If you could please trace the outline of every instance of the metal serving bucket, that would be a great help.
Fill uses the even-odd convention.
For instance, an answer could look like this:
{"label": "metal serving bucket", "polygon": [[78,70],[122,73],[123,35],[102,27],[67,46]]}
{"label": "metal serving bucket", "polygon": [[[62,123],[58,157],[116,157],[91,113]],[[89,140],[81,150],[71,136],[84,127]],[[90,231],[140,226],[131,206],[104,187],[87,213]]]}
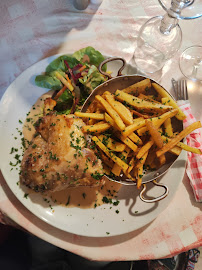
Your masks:
{"label": "metal serving bucket", "polygon": [[[132,75],[122,75],[121,73],[125,66],[126,62],[123,58],[117,57],[112,57],[114,58],[109,58],[105,60],[100,64],[99,69],[100,73],[108,77],[108,80],[94,89],[94,90],[87,99],[84,104],[81,110],[82,112],[86,112],[87,109],[94,99],[96,95],[102,95],[106,90],[112,93],[114,93],[117,89],[121,90],[130,86],[131,85],[141,81],[149,77],[144,76],[136,74]],[[154,171],[148,172],[143,176],[142,180],[142,184],[143,188],[139,195],[141,200],[148,203],[152,202],[156,202],[164,198],[168,195],[169,190],[167,186],[161,183],[157,183],[156,179],[160,177],[167,172],[167,171],[174,163],[177,160],[178,156],[170,153],[166,153],[166,162],[163,166],[158,169]],[[146,190],[146,184],[150,182],[157,186],[163,187],[164,192],[161,196],[151,199],[147,199],[143,196]],[[119,70],[116,77],[112,78],[110,74],[102,71],[103,65],[114,60],[121,60],[123,64]],[[105,175],[109,180],[118,182],[124,185],[135,185],[137,184],[129,179],[123,177],[125,176],[116,177],[113,179],[106,175]],[[172,125],[176,133],[176,131],[180,132],[183,128],[182,121],[177,120],[176,118],[172,118]],[[149,78],[153,82],[158,83],[153,80]],[[173,99],[175,98],[170,95]]]}

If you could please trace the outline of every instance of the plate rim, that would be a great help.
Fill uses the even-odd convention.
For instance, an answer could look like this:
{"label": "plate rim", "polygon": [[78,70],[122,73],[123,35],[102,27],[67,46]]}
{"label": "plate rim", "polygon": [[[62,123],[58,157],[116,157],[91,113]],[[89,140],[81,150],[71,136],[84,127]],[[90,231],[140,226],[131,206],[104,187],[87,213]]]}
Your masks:
{"label": "plate rim", "polygon": [[[6,182],[6,183],[11,191],[15,196],[23,205],[24,207],[34,215],[38,217],[41,220],[52,226],[65,232],[76,234],[88,237],[106,237],[106,235],[89,236],[89,235],[72,232],[68,230],[66,230],[60,226],[56,224],[54,224],[49,220],[48,220],[39,214],[34,211],[30,210],[30,209],[26,204],[25,200],[22,199],[24,198],[19,198],[19,197],[13,189],[8,180],[8,183],[5,176],[7,174],[1,168],[2,174],[3,176]],[[17,82],[20,81],[24,74],[30,70],[36,65],[38,65],[43,62],[48,61],[48,59],[52,59],[53,60],[57,58],[59,56],[65,54],[57,54],[45,58],[35,63],[22,72],[8,87],[5,92],[1,99],[0,104],[0,114],[3,106],[2,106],[7,94],[8,94],[9,89]],[[114,234],[109,235],[111,236],[115,236],[131,232],[132,231],[139,229],[155,219],[163,210],[161,210],[155,217],[150,220],[145,224],[132,230]],[[126,68],[130,67],[134,68],[128,63],[126,63]],[[178,187],[181,182],[182,182],[183,176],[182,176],[180,181],[179,182]],[[66,53],[70,55],[72,54],[70,53]],[[46,90],[45,90],[46,92],[48,91]],[[175,192],[173,195],[174,196]],[[1,125],[0,127],[1,129]]]}

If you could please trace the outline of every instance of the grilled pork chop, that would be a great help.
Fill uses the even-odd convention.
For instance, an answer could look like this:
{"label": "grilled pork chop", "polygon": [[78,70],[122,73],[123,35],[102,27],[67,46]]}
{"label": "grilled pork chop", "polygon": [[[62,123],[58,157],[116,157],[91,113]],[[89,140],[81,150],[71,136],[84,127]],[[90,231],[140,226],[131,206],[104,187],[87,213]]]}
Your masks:
{"label": "grilled pork chop", "polygon": [[21,166],[21,171],[22,171],[20,179],[21,183],[34,190],[37,192],[50,192],[62,190],[68,187],[87,186],[95,186],[103,183],[102,177],[103,173],[101,162],[92,150],[86,147],[86,139],[81,129],[84,123],[81,119],[77,118],[73,115],[57,115],[53,111],[40,119],[39,120],[36,126],[36,135],[27,149],[24,154]]}

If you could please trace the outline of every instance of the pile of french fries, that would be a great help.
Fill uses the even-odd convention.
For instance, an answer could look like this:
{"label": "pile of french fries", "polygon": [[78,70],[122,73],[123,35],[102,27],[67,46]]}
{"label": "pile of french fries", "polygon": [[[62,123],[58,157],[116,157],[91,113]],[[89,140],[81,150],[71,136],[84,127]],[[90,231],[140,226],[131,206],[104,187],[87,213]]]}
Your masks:
{"label": "pile of french fries", "polygon": [[[76,112],[75,115],[82,118],[87,123],[83,128],[83,132],[92,135],[92,140],[96,145],[104,166],[105,173],[108,175],[112,174],[116,176],[123,174],[128,178],[137,182],[137,188],[141,187],[142,180],[145,168],[154,170],[166,163],[166,153],[169,152],[177,156],[181,153],[182,149],[198,154],[202,154],[199,149],[190,147],[180,141],[194,130],[201,127],[200,121],[194,123],[180,132],[174,132],[171,118],[175,117],[179,120],[183,121],[186,117],[176,103],[166,91],[162,87],[155,83],[151,83],[150,79],[145,79],[122,90],[118,90],[113,94],[107,91],[100,95],[96,95],[94,100],[90,105],[86,113]],[[149,94],[151,89],[154,93],[154,95]]]}

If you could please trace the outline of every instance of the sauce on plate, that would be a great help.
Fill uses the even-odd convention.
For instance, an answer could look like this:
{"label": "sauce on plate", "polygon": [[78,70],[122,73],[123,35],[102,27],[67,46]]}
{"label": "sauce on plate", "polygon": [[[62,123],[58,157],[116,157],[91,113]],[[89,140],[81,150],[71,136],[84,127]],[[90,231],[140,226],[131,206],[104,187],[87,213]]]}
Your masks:
{"label": "sauce on plate", "polygon": [[[104,203],[116,204],[117,203],[114,199],[112,203],[112,198],[116,198],[117,193],[121,187],[121,184],[107,180],[103,186],[93,187],[82,187],[67,188],[61,191],[54,192],[49,195],[53,202],[60,204],[67,207],[92,208],[96,208]],[[23,126],[23,135],[26,142],[30,142],[35,134],[35,129],[34,124],[38,119],[39,117],[43,116],[43,106],[45,98],[51,97],[54,91],[51,90],[40,97],[32,107],[28,114]]]}

